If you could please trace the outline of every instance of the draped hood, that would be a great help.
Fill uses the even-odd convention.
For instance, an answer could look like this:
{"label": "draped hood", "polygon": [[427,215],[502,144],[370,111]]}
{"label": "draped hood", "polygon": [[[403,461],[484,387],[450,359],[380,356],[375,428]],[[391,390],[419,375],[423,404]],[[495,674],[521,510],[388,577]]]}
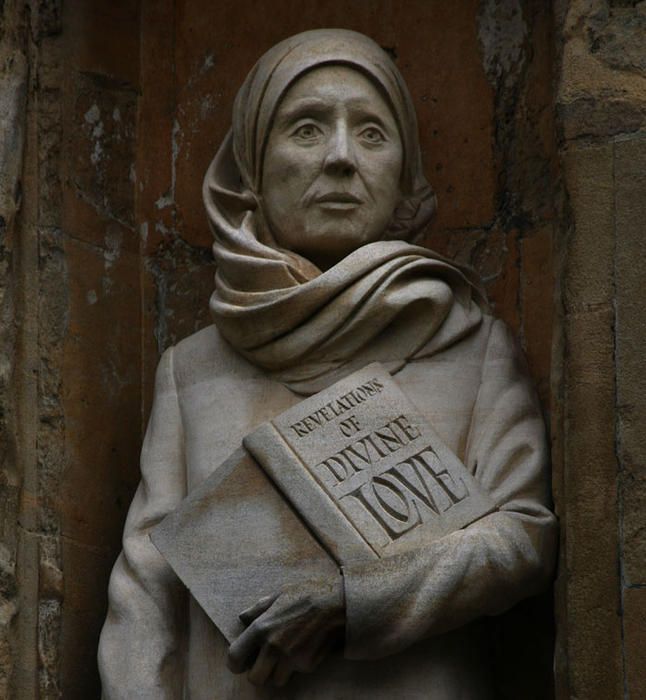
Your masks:
{"label": "draped hood", "polygon": [[[202,195],[214,240],[213,250],[217,266],[216,287],[209,304],[220,334],[243,356],[298,393],[311,394],[372,361],[380,361],[394,374],[409,361],[430,355],[464,337],[479,326],[486,303],[476,275],[468,268],[462,267],[425,248],[410,243],[424,230],[435,210],[436,198],[422,171],[416,119],[412,101],[400,73],[388,55],[372,39],[348,30],[329,29],[304,32],[277,44],[258,61],[241,87],[234,104],[233,125],[206,173]],[[280,249],[264,219],[261,182],[264,152],[276,109],[288,89],[306,72],[325,65],[343,65],[357,70],[373,82],[386,99],[396,121],[403,148],[403,164],[400,187],[402,198],[381,240],[361,246],[324,272],[310,261],[292,251]]]}

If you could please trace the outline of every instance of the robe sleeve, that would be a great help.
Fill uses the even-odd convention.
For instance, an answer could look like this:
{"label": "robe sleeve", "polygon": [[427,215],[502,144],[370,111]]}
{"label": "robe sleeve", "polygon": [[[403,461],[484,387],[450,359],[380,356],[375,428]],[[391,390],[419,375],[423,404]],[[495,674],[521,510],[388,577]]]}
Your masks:
{"label": "robe sleeve", "polygon": [[127,516],[123,538],[123,550],[113,568],[109,586],[109,608],[99,644],[99,666],[102,682],[104,700],[168,700],[182,697],[182,623],[186,604],[184,590],[176,577],[149,539],[150,530],[179,504],[186,494],[186,482],[182,426],[173,372],[173,348],[162,355],[156,374],[154,402],[141,453],[141,480]]}
{"label": "robe sleeve", "polygon": [[549,457],[541,411],[521,354],[509,332],[500,320],[493,323],[486,351],[481,382],[472,414],[466,450],[465,464],[496,501],[499,510],[466,527],[412,552],[367,563],[360,563],[343,567],[346,602],[346,658],[373,659],[399,652],[418,640],[454,629],[482,616],[499,614],[524,598],[540,591],[550,580],[554,565],[557,532],[556,519],[549,509]]}

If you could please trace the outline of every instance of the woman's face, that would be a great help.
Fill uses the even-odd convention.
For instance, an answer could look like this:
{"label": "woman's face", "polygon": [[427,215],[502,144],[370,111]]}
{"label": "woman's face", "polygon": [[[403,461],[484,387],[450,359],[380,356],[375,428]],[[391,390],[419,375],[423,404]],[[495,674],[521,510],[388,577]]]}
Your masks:
{"label": "woman's face", "polygon": [[299,79],[286,93],[278,107],[265,149],[262,176],[263,210],[278,245],[297,252],[323,267],[330,266],[363,244],[380,239],[400,199],[400,180],[403,158],[403,150],[396,122],[386,102],[372,82],[357,71],[343,66],[329,66],[312,70]]}

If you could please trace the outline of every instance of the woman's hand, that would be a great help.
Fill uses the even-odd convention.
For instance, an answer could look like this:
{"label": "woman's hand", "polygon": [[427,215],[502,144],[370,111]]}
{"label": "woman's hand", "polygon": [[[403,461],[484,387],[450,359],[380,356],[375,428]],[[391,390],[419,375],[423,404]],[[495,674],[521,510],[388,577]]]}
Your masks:
{"label": "woman's hand", "polygon": [[340,574],[333,579],[317,580],[284,589],[277,596],[268,596],[240,614],[240,619],[248,626],[230,646],[228,657],[228,667],[235,673],[242,673],[249,668],[248,679],[256,685],[271,684],[279,687],[285,684],[294,671],[309,672],[315,669],[328,652],[343,641],[345,621],[345,606],[342,576]]}

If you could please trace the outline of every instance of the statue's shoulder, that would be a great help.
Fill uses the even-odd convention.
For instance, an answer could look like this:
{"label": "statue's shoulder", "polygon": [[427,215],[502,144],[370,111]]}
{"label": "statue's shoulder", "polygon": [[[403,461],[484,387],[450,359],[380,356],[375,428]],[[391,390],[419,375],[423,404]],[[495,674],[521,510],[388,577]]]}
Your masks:
{"label": "statue's shoulder", "polygon": [[482,325],[487,327],[487,357],[500,359],[507,358],[522,357],[523,355],[518,336],[503,319],[492,316],[484,316],[485,323]]}
{"label": "statue's shoulder", "polygon": [[483,368],[487,364],[518,359],[522,360],[523,354],[517,337],[504,320],[497,317],[488,312],[483,312],[480,324],[471,332],[458,342],[450,345],[435,355],[435,360],[449,361],[458,365],[480,363]]}
{"label": "statue's shoulder", "polygon": [[211,382],[216,381],[218,377],[229,377],[236,376],[243,380],[258,375],[258,369],[253,366],[234,349],[228,343],[220,334],[215,325],[211,325],[176,343],[173,352],[173,366],[175,379],[178,389],[204,382]]}

